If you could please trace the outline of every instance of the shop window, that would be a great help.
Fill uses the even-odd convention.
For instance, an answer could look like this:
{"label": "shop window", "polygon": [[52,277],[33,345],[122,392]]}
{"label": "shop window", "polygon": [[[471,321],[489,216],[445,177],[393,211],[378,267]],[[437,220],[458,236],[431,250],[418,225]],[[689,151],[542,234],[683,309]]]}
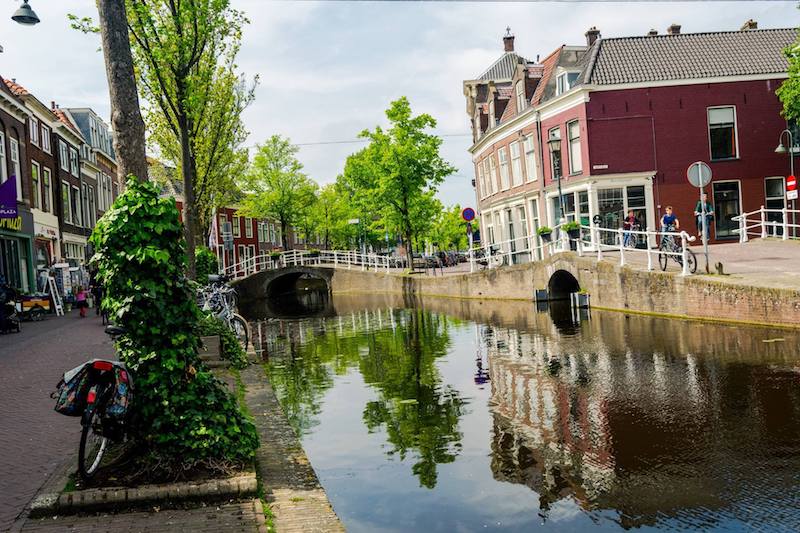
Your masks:
{"label": "shop window", "polygon": [[708,122],[710,145],[711,160],[732,159],[738,157],[737,148],[736,122],[735,107],[731,106],[725,107],[708,108]]}

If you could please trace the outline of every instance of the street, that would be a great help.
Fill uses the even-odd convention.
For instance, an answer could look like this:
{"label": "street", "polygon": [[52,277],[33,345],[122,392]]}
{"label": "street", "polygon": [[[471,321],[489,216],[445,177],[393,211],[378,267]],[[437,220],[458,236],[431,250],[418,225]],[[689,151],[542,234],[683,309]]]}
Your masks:
{"label": "street", "polygon": [[7,531],[24,507],[61,461],[77,448],[80,431],[79,419],[59,415],[53,409],[54,401],[49,397],[64,372],[91,358],[100,357],[109,358],[113,353],[112,341],[104,334],[100,318],[90,310],[89,317],[80,319],[76,310],[63,317],[50,316],[42,322],[22,322],[22,333],[0,335],[0,448],[3,452],[0,456],[0,531]]}

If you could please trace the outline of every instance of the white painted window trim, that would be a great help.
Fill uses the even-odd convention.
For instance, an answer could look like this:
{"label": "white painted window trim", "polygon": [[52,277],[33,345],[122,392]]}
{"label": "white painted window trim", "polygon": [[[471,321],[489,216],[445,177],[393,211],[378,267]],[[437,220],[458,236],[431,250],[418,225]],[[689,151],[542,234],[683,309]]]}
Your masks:
{"label": "white painted window trim", "polygon": [[22,201],[22,171],[19,148],[19,143],[17,139],[9,138],[10,153],[9,156],[12,166],[16,183],[17,201]]}
{"label": "white painted window trim", "polygon": [[[524,153],[527,178],[527,182],[534,182],[538,180],[536,154],[536,144],[533,135],[528,135],[523,143],[523,149]],[[530,142],[531,150],[527,151],[526,145]],[[528,153],[531,154],[529,159]]]}
{"label": "white painted window trim", "polygon": [[500,170],[500,183],[501,191],[509,190],[511,181],[510,183],[509,155],[506,147],[505,146],[498,149],[498,155]]}
{"label": "white painted window trim", "polygon": [[[567,133],[568,159],[569,159],[569,176],[583,173],[583,165],[581,149],[581,142],[580,123],[579,119],[569,121],[566,125]],[[570,130],[570,125],[577,124],[578,133],[577,138],[577,154],[581,164],[579,169],[574,169],[574,164],[573,139]],[[563,160],[562,162],[562,168],[563,166]],[[562,169],[562,175],[563,173],[563,167]]]}
{"label": "white painted window trim", "polygon": [[39,146],[39,120],[35,117],[30,117],[29,122],[30,140],[31,144],[36,145],[34,146]]}
{"label": "white painted window trim", "polygon": [[[31,207],[37,209],[41,209],[42,187],[42,178],[41,165],[35,161],[31,161],[31,168],[32,198],[32,203]],[[36,174],[36,178],[34,181],[34,172]]]}
{"label": "white painted window trim", "polygon": [[43,195],[47,197],[48,209],[44,209],[44,202],[42,206],[43,207],[42,211],[47,212],[55,212],[53,206],[53,187],[54,183],[52,177],[52,171],[50,168],[42,166],[41,169],[41,178],[43,190],[44,192],[45,176],[47,177],[48,189],[47,194]]}
{"label": "white painted window trim", "polygon": [[[713,162],[718,161],[724,161],[735,160],[740,158],[738,126],[738,118],[736,105],[721,105],[717,106],[710,106],[706,108],[707,113],[706,114],[707,133],[709,152],[709,160]],[[731,107],[733,110],[733,121],[735,144],[735,156],[731,158],[726,158],[714,159],[712,153],[711,140],[710,131],[711,133],[710,110],[715,109],[726,109]]]}
{"label": "white painted window trim", "polygon": [[[517,187],[523,185],[525,181],[522,171],[522,149],[520,141],[515,141],[510,144],[509,148],[511,164],[511,187]],[[514,155],[515,148],[517,155],[515,159]]]}
{"label": "white painted window trim", "polygon": [[42,124],[40,133],[41,137],[41,147],[44,152],[48,154],[52,154],[52,148],[50,136],[51,134],[51,130],[47,125]]}

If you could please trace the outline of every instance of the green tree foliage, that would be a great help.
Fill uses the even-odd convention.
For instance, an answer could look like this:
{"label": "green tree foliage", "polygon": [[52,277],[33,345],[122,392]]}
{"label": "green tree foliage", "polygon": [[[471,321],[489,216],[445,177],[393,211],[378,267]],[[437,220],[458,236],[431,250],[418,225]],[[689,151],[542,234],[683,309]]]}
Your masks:
{"label": "green tree foliage", "polygon": [[184,219],[190,277],[195,276],[194,249],[199,213],[207,225],[212,204],[230,188],[230,175],[242,167],[244,156],[239,147],[246,136],[240,118],[242,110],[252,99],[252,88],[248,89],[242,79],[235,74],[235,57],[239,49],[242,27],[248,21],[241,12],[231,8],[228,0],[198,0],[179,2],[171,0],[126,0],[131,45],[140,91],[147,104],[146,114],[152,142],[158,146],[162,154],[180,169],[184,188]]}
{"label": "green tree foliage", "polygon": [[436,126],[436,121],[428,114],[413,116],[408,98],[402,97],[392,103],[386,113],[391,125],[387,130],[377,126],[373,131],[365,130],[360,135],[369,140],[369,145],[360,151],[348,157],[343,177],[345,182],[358,191],[371,202],[375,216],[382,219],[385,230],[394,229],[403,236],[410,264],[413,240],[426,230],[430,219],[425,218],[432,212],[434,196],[438,185],[456,169],[441,158],[439,151],[442,139],[425,131]]}
{"label": "green tree foliage", "polygon": [[783,113],[786,118],[790,120],[796,120],[800,118],[800,39],[784,51],[787,57],[789,65],[788,78],[779,87],[776,92],[783,105]]}
{"label": "green tree foliage", "polygon": [[[461,215],[462,208],[457,204],[447,209],[443,208],[439,210],[427,235],[430,242],[435,243],[440,250],[465,250],[468,246],[468,239],[466,231],[466,224]],[[472,221],[473,231],[477,229],[476,219]]]}
{"label": "green tree foliage", "polygon": [[201,317],[198,323],[197,334],[201,336],[220,336],[221,355],[223,359],[229,361],[234,368],[244,368],[248,362],[246,353],[239,342],[236,336],[228,326],[220,319],[214,316],[208,315]]}
{"label": "green tree foliage", "polygon": [[209,248],[202,246],[196,249],[196,258],[197,280],[204,285],[208,283],[208,275],[215,274],[219,271],[218,258]]}
{"label": "green tree foliage", "polygon": [[134,408],[136,413],[134,430],[153,457],[165,466],[185,468],[198,464],[213,466],[228,463],[242,463],[251,459],[259,443],[255,427],[240,411],[235,400],[226,389],[201,363],[197,354],[198,338],[195,332],[200,315],[189,280],[185,277],[186,257],[179,214],[174,199],[160,199],[157,185],[129,178],[126,190],[99,221],[91,237],[96,252],[92,260],[106,291],[103,304],[109,311],[113,321],[128,330],[117,343],[118,355],[134,373],[137,392]]}
{"label": "green tree foliage", "polygon": [[279,222],[284,249],[289,249],[287,234],[290,227],[294,227],[305,218],[316,198],[317,185],[302,172],[303,165],[295,158],[299,149],[288,140],[278,135],[273,135],[263,144],[257,146],[255,155],[249,170],[240,180],[241,189],[247,193],[242,202],[241,214],[256,218],[270,218]]}

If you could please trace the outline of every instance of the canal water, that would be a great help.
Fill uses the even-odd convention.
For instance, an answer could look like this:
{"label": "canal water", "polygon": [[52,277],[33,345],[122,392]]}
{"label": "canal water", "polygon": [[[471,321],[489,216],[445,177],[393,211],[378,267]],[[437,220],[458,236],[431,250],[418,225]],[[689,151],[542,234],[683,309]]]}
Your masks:
{"label": "canal water", "polygon": [[800,339],[796,332],[715,325],[596,311],[579,313],[569,308],[538,309],[528,303],[443,300],[406,301],[395,297],[328,297],[313,293],[292,301],[293,318],[274,318],[275,304],[250,310],[256,346],[278,396],[339,516],[350,532],[407,531],[599,531],[668,529],[800,531]]}

